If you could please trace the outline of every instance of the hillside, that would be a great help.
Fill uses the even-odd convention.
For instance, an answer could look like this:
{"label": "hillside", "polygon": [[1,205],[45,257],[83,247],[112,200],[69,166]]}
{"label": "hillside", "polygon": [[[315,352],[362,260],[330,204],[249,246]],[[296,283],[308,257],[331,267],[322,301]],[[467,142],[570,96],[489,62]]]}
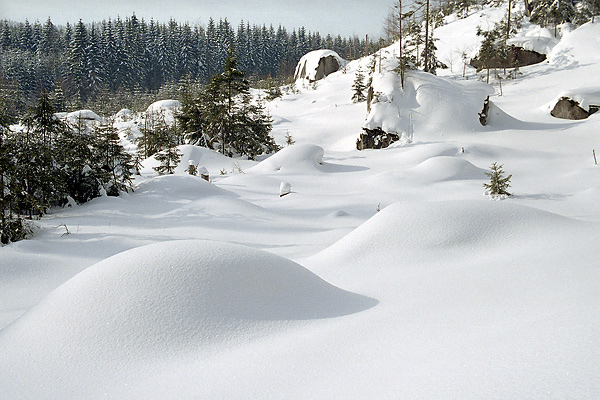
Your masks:
{"label": "hillside", "polygon": [[[372,76],[379,100],[368,115],[365,103],[352,103],[352,86],[357,69],[366,71],[372,57],[357,60],[313,85],[299,85],[298,90],[268,103],[276,142],[285,147],[276,154],[253,161],[227,158],[209,149],[188,145],[178,147],[184,155],[174,175],[155,176],[155,158],[145,160],[133,192],[116,197],[104,196],[78,206],[55,209],[38,222],[34,238],[0,247],[0,398],[57,399],[105,398],[126,399],[371,398],[468,399],[497,398],[593,399],[600,397],[600,257],[596,246],[600,232],[600,167],[594,163],[593,152],[600,153],[600,112],[578,121],[555,119],[549,111],[566,92],[587,106],[597,101],[600,90],[600,22],[586,24],[554,40],[545,40],[548,61],[520,69],[523,75],[502,82],[480,83],[474,68],[464,68],[456,54],[477,47],[479,38],[470,34],[484,21],[491,24],[501,18],[504,11],[484,8],[463,19],[450,18],[436,32],[439,60],[454,59],[453,68],[439,71],[439,77],[411,70],[402,90],[395,68],[394,45],[381,51],[382,66]],[[357,151],[356,142],[363,127],[385,126],[403,138],[385,149]],[[511,197],[493,199],[484,194],[485,174],[496,161],[512,176]],[[140,120],[124,111],[116,120],[123,144],[131,150]],[[210,172],[211,183],[184,172],[190,159]],[[525,23],[517,36],[523,44],[541,36],[534,26]],[[491,104],[487,126],[480,125],[477,114],[488,94]],[[279,197],[281,182],[290,183],[292,193]],[[296,144],[284,146],[289,134]]]}

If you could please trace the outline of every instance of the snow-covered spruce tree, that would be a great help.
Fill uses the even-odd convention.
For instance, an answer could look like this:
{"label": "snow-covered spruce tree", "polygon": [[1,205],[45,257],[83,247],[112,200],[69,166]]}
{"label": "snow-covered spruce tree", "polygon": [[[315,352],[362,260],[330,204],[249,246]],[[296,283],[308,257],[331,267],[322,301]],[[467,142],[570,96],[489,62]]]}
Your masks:
{"label": "snow-covered spruce tree", "polygon": [[509,175],[506,177],[504,177],[503,165],[499,165],[495,162],[490,166],[491,172],[484,173],[490,178],[490,183],[484,183],[483,185],[486,190],[486,193],[492,196],[510,196],[511,194],[507,190],[510,186],[510,180],[513,175]]}
{"label": "snow-covered spruce tree", "polygon": [[34,213],[40,215],[44,214],[49,206],[60,204],[67,194],[64,180],[65,176],[61,156],[62,151],[59,147],[61,137],[71,128],[54,116],[54,108],[47,93],[43,92],[40,96],[36,105],[28,114],[22,122],[27,130],[19,138],[15,155],[15,163],[20,166],[17,171],[17,177],[23,189],[19,195],[23,210],[27,212],[31,218]]}
{"label": "snow-covered spruce tree", "polygon": [[15,148],[14,138],[9,128],[9,126],[13,119],[5,112],[6,108],[0,98],[0,244],[6,244],[23,239],[30,233],[27,223],[19,216],[15,201],[15,195],[21,189],[15,176],[16,168],[13,157],[13,152]]}
{"label": "snow-covered spruce tree", "polygon": [[133,156],[124,149],[120,144],[117,130],[111,121],[95,126],[93,132],[96,139],[95,145],[96,171],[100,172],[99,180],[109,196],[118,196],[120,192],[127,192],[132,189],[132,172],[135,168]]}
{"label": "snow-covered spruce tree", "polygon": [[57,142],[59,161],[64,174],[64,181],[66,194],[71,197],[78,203],[84,203],[94,198],[99,196],[99,172],[94,166],[93,157],[94,137],[89,132],[86,124],[80,114],[76,122],[67,130],[63,133]]}
{"label": "snow-covered spruce tree", "polygon": [[353,83],[352,88],[354,92],[352,98],[353,102],[356,103],[365,101],[366,99],[364,92],[367,88],[364,82],[365,77],[361,67],[359,67],[356,72],[355,79]]}
{"label": "snow-covered spruce tree", "polygon": [[170,174],[174,174],[175,170],[181,159],[182,154],[178,150],[175,146],[167,148],[166,150],[160,152],[155,155],[156,160],[162,163],[156,167],[152,169],[160,175]]}
{"label": "snow-covered spruce tree", "polygon": [[220,151],[227,156],[238,155],[245,155],[252,158],[264,152],[270,152],[278,149],[270,135],[272,127],[272,121],[266,112],[262,101],[253,103],[249,94],[249,84],[245,77],[245,73],[237,69],[237,61],[231,49],[226,58],[223,72],[214,76],[199,96],[195,99],[183,99],[181,113],[178,118],[182,123],[185,133],[196,140],[201,140],[213,148],[217,146]]}

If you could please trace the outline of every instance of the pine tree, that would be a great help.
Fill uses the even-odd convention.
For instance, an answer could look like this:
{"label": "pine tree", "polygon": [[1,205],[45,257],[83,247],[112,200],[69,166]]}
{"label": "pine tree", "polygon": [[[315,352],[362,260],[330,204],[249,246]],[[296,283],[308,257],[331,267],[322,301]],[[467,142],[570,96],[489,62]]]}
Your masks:
{"label": "pine tree", "polygon": [[496,196],[503,195],[510,196],[511,194],[507,190],[510,186],[510,179],[512,178],[512,174],[506,177],[503,176],[505,172],[502,170],[503,165],[498,165],[495,161],[491,166],[491,172],[484,173],[490,178],[490,184],[484,183],[483,185],[487,192],[491,195]]}
{"label": "pine tree", "polygon": [[155,155],[156,160],[162,163],[158,166],[153,168],[159,175],[174,174],[176,168],[180,161],[182,155],[176,147],[169,147],[169,148]]}
{"label": "pine tree", "polygon": [[119,142],[119,138],[117,130],[111,120],[94,127],[94,136],[96,137],[95,150],[95,154],[97,169],[101,174],[99,178],[101,183],[109,196],[118,196],[120,192],[127,192],[132,189],[132,171],[134,168],[134,163],[133,156],[124,149]]}
{"label": "pine tree", "polygon": [[364,93],[365,89],[367,89],[364,82],[364,74],[361,68],[359,67],[356,72],[355,79],[352,88],[354,92],[352,99],[354,103],[362,102],[366,100],[366,97]]}

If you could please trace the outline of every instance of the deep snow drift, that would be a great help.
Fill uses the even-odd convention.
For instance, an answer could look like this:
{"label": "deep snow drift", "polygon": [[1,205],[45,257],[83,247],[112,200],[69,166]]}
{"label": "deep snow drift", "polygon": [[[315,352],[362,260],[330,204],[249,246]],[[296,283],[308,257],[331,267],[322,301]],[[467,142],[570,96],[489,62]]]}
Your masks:
{"label": "deep snow drift", "polygon": [[[231,244],[192,240],[160,243],[136,248],[109,258],[85,270],[62,285],[15,323],[0,333],[0,348],[3,355],[0,365],[4,394],[10,397],[44,398],[49,386],[59,385],[61,389],[52,395],[64,398],[76,394],[81,388],[68,385],[74,375],[90,386],[101,386],[107,382],[98,381],[97,371],[107,368],[105,375],[117,380],[122,370],[192,352],[197,359],[283,329],[290,329],[292,321],[332,318],[364,310],[375,305],[376,301],[337,289],[302,267],[286,259],[258,250]],[[119,371],[112,370],[114,359],[119,361]],[[57,370],[52,367],[58,362],[65,365]]]}
{"label": "deep snow drift", "polygon": [[[0,248],[0,398],[84,399],[311,398],[370,399],[374,398],[465,399],[498,398],[596,399],[600,397],[600,261],[596,244],[600,235],[600,167],[594,163],[593,152],[600,153],[600,112],[580,121],[558,120],[549,115],[549,104],[566,92],[592,105],[599,85],[600,23],[588,24],[554,39],[527,23],[516,38],[549,51],[547,62],[522,68],[516,80],[497,81],[485,86],[471,67],[462,68],[461,53],[473,53],[480,38],[472,36],[480,24],[485,30],[503,17],[504,9],[485,9],[461,19],[450,18],[436,32],[439,60],[452,59],[452,70],[438,70],[441,77],[409,72],[404,91],[392,72],[394,45],[382,51],[383,66],[372,76],[382,99],[369,117],[364,103],[352,104],[352,84],[359,66],[365,72],[371,58],[356,60],[316,84],[268,103],[280,152],[256,161],[226,158],[214,151],[190,145],[178,147],[183,156],[174,176],[155,176],[155,158],[146,159],[131,193],[96,199],[84,205],[54,210],[39,222],[34,238]],[[386,124],[406,134],[406,140],[382,150],[356,151],[355,143],[365,122]],[[485,174],[495,161],[512,175],[511,197],[496,202],[484,195]],[[123,110],[115,121],[123,144],[131,150],[147,115]],[[488,93],[491,101],[487,127],[480,125],[476,115]],[[211,183],[184,172],[191,161],[209,172]],[[172,110],[176,103],[169,101],[156,104],[158,110]],[[289,135],[297,144],[284,146]]]}

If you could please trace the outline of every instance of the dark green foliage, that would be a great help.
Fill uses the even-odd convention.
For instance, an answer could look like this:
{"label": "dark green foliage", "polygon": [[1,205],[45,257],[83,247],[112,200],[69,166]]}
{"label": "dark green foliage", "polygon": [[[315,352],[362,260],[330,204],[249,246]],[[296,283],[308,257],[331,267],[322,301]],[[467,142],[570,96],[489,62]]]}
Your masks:
{"label": "dark green foliage", "polygon": [[276,151],[278,147],[270,135],[272,127],[272,118],[266,113],[263,101],[253,102],[249,92],[249,84],[245,77],[245,73],[237,69],[237,60],[231,50],[227,56],[223,72],[215,75],[201,93],[195,98],[182,98],[182,112],[177,116],[189,142],[220,150],[225,155],[244,155],[252,159],[260,154]]}
{"label": "dark green foliage", "polygon": [[155,155],[156,160],[162,163],[158,166],[153,168],[159,175],[174,174],[176,168],[180,161],[182,155],[176,147],[170,147],[165,150],[160,152]]}
{"label": "dark green foliage", "polygon": [[110,195],[118,195],[120,191],[127,191],[131,189],[131,172],[134,167],[132,158],[119,143],[119,138],[112,124],[104,123],[91,129],[81,117],[70,125],[55,117],[53,105],[48,94],[43,92],[36,105],[20,123],[26,128],[18,132],[13,132],[8,128],[12,120],[5,112],[6,108],[0,104],[0,194],[0,243],[5,244],[20,240],[31,234],[31,223],[23,218],[41,217],[49,207],[65,205],[71,198],[80,204],[100,195],[103,188]]}
{"label": "dark green foliage", "polygon": [[[308,51],[329,47],[346,59],[354,59],[376,50],[376,46],[372,41],[356,37],[323,39],[318,32],[308,32],[303,28],[289,32],[283,27],[276,28],[241,22],[236,32],[228,21],[210,19],[207,26],[192,26],[171,21],[165,24],[140,20],[134,15],[123,19],[110,20],[88,25],[80,21],[73,25],[55,26],[49,18],[44,25],[0,21],[0,89],[10,94],[13,106],[23,113],[28,105],[33,105],[42,90],[51,91],[59,87],[65,100],[56,105],[57,110],[88,108],[113,113],[122,108],[134,109],[140,97],[130,95],[136,89],[146,105],[160,98],[174,98],[174,87],[186,76],[197,82],[207,83],[214,75],[222,71],[228,48],[234,47],[239,57],[239,68],[255,79],[271,77],[281,82],[292,76],[298,60]],[[104,109],[108,101],[114,104],[110,110]]]}
{"label": "dark green foliage", "polygon": [[489,194],[494,196],[503,195],[510,196],[511,194],[507,190],[510,186],[510,180],[513,176],[511,175],[504,177],[503,165],[497,165],[497,163],[493,163],[490,168],[492,172],[486,172],[486,174],[490,179],[490,184],[484,183],[483,185],[486,190]]}
{"label": "dark green foliage", "polygon": [[556,26],[565,22],[575,22],[575,18],[577,13],[574,2],[573,0],[535,0],[530,2],[532,8],[530,21],[541,26],[554,26],[556,36]]}
{"label": "dark green foliage", "polygon": [[362,102],[366,100],[366,96],[364,92],[368,89],[364,82],[365,77],[363,72],[361,68],[359,67],[356,72],[355,79],[352,88],[354,92],[352,97],[353,103]]}
{"label": "dark green foliage", "polygon": [[103,123],[94,127],[93,134],[95,138],[95,162],[97,167],[93,173],[97,174],[100,182],[109,196],[118,196],[120,192],[127,192],[132,190],[132,171],[135,165],[133,156],[129,153],[120,145],[118,134],[112,123]]}

